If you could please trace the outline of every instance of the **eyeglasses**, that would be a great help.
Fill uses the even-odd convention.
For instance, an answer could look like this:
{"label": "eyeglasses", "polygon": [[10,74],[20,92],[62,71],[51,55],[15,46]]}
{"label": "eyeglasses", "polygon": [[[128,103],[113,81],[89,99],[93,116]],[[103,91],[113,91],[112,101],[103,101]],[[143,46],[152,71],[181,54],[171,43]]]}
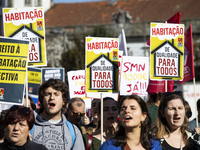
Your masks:
{"label": "eyeglasses", "polygon": [[84,113],[80,113],[72,112],[73,114],[73,116],[78,116],[78,115],[82,117],[86,114]]}
{"label": "eyeglasses", "polygon": [[11,111],[15,111],[21,108],[21,110],[24,114],[28,114],[30,112],[30,108],[26,107],[20,107],[17,105],[15,105],[10,108]]}
{"label": "eyeglasses", "polygon": [[171,95],[174,94],[182,96],[182,91],[176,91],[172,92],[166,92],[162,94],[166,97]]}

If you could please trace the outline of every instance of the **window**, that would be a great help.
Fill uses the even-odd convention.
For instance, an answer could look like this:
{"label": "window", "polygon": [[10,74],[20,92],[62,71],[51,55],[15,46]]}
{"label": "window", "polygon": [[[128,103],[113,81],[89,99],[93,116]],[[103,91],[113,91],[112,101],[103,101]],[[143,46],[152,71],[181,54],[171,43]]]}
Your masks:
{"label": "window", "polygon": [[42,0],[35,0],[35,6],[42,6]]}
{"label": "window", "polygon": [[38,6],[42,6],[41,1],[42,0],[38,0]]}
{"label": "window", "polygon": [[25,0],[25,5],[31,5],[31,0]]}

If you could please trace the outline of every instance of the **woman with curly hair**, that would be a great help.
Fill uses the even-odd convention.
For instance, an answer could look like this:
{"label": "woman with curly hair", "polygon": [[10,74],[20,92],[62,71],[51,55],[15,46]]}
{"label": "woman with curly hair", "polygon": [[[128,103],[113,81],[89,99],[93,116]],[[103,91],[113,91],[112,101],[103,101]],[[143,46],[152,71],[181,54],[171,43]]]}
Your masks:
{"label": "woman with curly hair", "polygon": [[156,122],[154,127],[153,128],[153,133],[160,139],[161,143],[163,149],[170,150],[197,150],[199,147],[199,140],[198,142],[199,136],[195,133],[193,133],[188,130],[189,129],[188,124],[188,120],[185,111],[185,101],[183,97],[182,96],[182,92],[176,91],[174,92],[167,92],[162,95],[164,95],[158,109],[158,114]]}
{"label": "woman with curly hair", "polygon": [[139,150],[160,150],[162,149],[158,140],[152,136],[150,132],[151,124],[151,120],[148,113],[147,106],[143,99],[140,97],[136,95],[131,95],[123,97],[122,98],[118,103],[119,116],[121,121],[119,125],[119,129],[114,136],[114,137],[104,142],[100,149],[101,150],[119,150],[123,149],[128,150],[134,149]]}

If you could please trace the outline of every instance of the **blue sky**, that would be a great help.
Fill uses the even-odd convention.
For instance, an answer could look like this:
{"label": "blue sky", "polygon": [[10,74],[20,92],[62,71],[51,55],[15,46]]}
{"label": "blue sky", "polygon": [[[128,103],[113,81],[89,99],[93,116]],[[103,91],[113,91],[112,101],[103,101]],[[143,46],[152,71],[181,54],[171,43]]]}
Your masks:
{"label": "blue sky", "polygon": [[74,3],[87,2],[94,2],[103,1],[107,1],[105,0],[53,0],[54,3]]}

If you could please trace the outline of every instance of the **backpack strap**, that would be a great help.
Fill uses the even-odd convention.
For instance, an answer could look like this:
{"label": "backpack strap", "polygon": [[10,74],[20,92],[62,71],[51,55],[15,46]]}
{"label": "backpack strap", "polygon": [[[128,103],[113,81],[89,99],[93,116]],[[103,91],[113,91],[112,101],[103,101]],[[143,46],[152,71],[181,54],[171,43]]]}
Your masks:
{"label": "backpack strap", "polygon": [[76,136],[75,135],[75,131],[73,126],[70,122],[66,120],[66,123],[68,127],[70,132],[71,132],[72,140],[72,145],[71,150],[72,150],[73,147],[75,142]]}
{"label": "backpack strap", "polygon": [[33,124],[33,126],[31,130],[30,131],[31,136],[33,133],[34,128],[35,124]]}

